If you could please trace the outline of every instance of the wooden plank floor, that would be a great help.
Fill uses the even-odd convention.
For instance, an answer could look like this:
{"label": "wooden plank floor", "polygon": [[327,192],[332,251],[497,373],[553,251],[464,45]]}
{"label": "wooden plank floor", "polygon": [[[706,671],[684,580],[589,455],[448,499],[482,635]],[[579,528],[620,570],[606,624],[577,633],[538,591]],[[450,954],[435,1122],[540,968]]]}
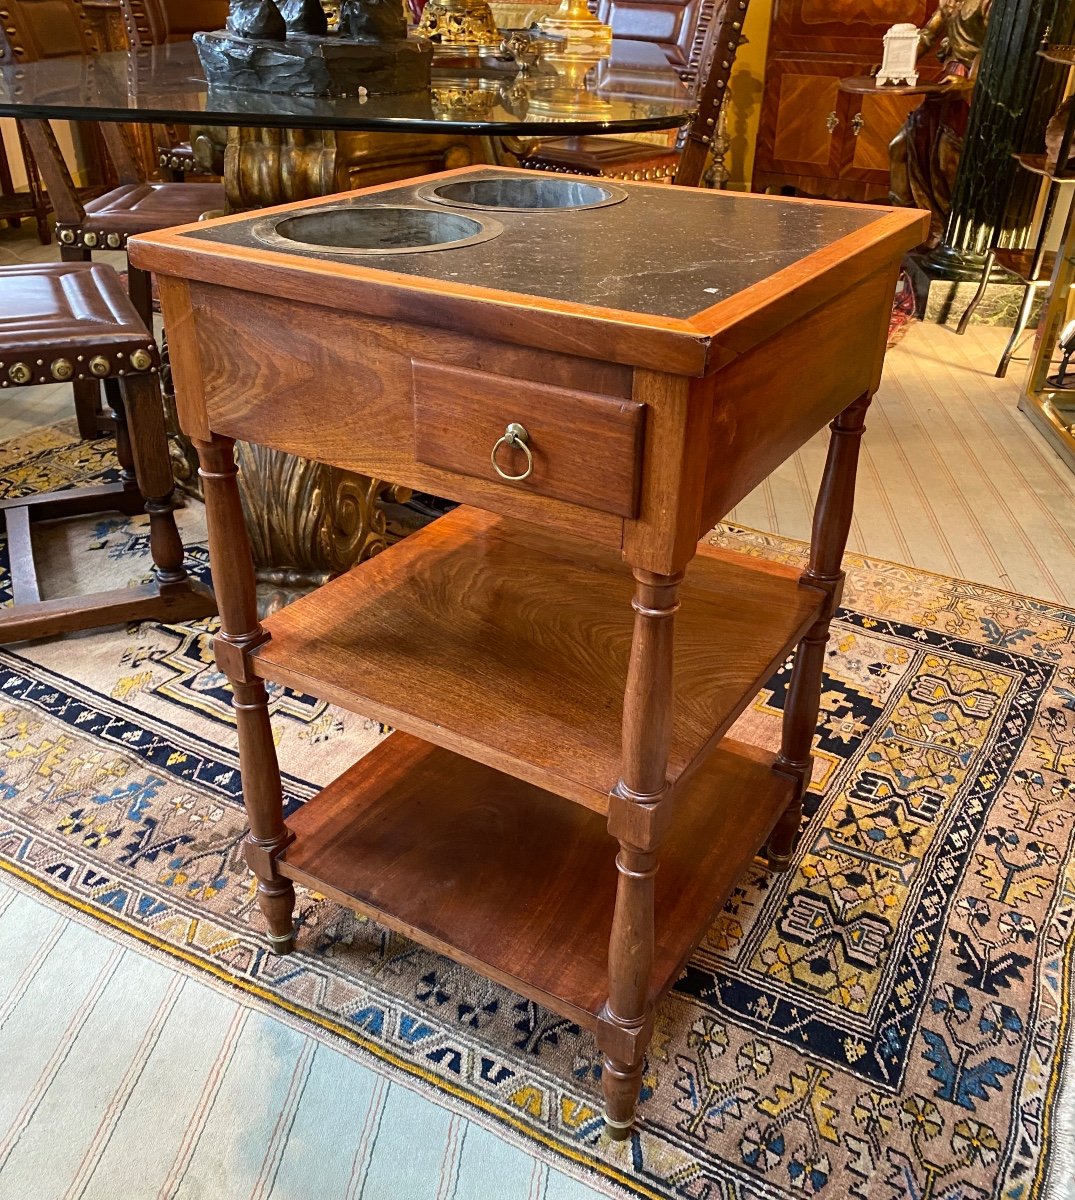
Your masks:
{"label": "wooden plank floor", "polygon": [[600,1193],[529,1155],[525,1150],[245,1002],[236,993],[181,972],[117,939],[103,925],[79,921],[0,880],[0,1050],[5,1062],[0,1089],[0,1200],[342,1200],[599,1200]]}
{"label": "wooden plank floor", "polygon": [[[1006,380],[992,375],[1009,330],[973,325],[963,338],[938,325],[916,324],[889,354],[882,386],[868,420],[850,549],[1060,603],[1075,604],[1075,476],[1016,408],[1025,364],[1013,363]],[[729,521],[799,539],[808,539],[810,515],[825,456],[826,434],[814,439],[732,512]],[[789,363],[783,386],[794,388],[794,366]]]}

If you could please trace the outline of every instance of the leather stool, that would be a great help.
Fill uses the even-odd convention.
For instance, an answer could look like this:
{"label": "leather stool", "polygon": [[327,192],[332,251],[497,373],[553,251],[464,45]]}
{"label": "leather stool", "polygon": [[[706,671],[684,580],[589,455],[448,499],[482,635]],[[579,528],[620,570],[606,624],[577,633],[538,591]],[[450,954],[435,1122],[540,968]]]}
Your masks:
{"label": "leather stool", "polygon": [[[121,480],[117,483],[18,497],[0,502],[6,528],[15,607],[0,609],[0,643],[136,620],[180,621],[215,614],[213,593],[185,573],[183,547],[173,513],[173,484],[159,384],[159,358],[156,344],[132,305],[116,272],[101,263],[30,264],[0,268],[0,389],[89,380],[102,381],[113,411]],[[155,578],[147,584],[81,596],[41,600],[31,540],[31,522],[107,511],[149,515],[151,552]]]}

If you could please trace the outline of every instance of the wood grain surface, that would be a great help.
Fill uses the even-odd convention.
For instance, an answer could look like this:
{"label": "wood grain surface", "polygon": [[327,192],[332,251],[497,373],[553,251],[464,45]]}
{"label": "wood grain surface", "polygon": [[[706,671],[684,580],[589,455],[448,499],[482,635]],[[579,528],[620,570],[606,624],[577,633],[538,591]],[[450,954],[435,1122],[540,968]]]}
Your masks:
{"label": "wood grain surface", "polygon": [[[394,733],[288,821],[296,839],[276,862],[280,873],[367,914],[391,928],[593,1028],[608,991],[607,956],[616,883],[615,842],[608,835],[601,817],[530,785],[401,733]],[[652,1000],[670,986],[752,855],[763,842],[790,793],[790,782],[770,770],[771,756],[728,739],[673,800],[676,816],[663,848],[655,895],[656,953],[648,994]]]}
{"label": "wood grain surface", "polygon": [[[251,651],[250,666],[261,677],[308,692],[478,760],[604,813],[621,771],[620,725],[634,620],[632,575],[615,553],[462,507],[387,551],[266,619],[271,639]],[[668,778],[675,780],[724,732],[820,611],[824,593],[799,585],[797,573],[702,546],[682,585],[675,646],[676,693]]]}
{"label": "wood grain surface", "polygon": [[[515,491],[536,493],[625,517],[634,517],[637,512],[645,405],[635,400],[613,399],[594,394],[553,387],[538,382],[414,360],[414,453],[418,462],[488,480]],[[490,453],[509,423],[519,423],[526,429],[533,466],[528,478],[510,484],[500,479],[494,468]],[[522,474],[528,467],[523,451],[500,447],[497,462],[507,474]]]}

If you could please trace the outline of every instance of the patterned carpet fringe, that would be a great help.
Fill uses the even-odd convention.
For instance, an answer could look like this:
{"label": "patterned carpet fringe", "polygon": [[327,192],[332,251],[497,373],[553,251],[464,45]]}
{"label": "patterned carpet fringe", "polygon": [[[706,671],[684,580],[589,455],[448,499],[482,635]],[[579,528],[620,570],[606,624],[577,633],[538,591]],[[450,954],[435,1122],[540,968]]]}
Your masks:
{"label": "patterned carpet fringe", "polygon": [[[283,961],[269,955],[240,847],[244,826],[230,696],[210,653],[211,624],[135,627],[11,647],[0,654],[0,867],[168,955],[179,968],[215,976],[457,1110],[467,1112],[609,1194],[702,1200],[822,1196],[840,1200],[1054,1200],[1071,1195],[1075,1088],[1061,1068],[1071,1053],[1071,972],[1075,938],[1075,615],[1041,602],[881,562],[849,557],[850,581],[829,648],[815,768],[802,847],[787,876],[748,871],[659,1013],[635,1136],[613,1145],[601,1134],[598,1057],[589,1033],[309,892],[301,894],[299,954]],[[384,735],[376,724],[278,688],[271,699],[289,806],[298,806]],[[85,445],[60,428],[0,446],[0,491],[8,495],[113,475],[103,443]],[[108,574],[135,580],[148,569],[145,523],[104,517],[55,533],[43,556],[89,587]],[[739,723],[737,736],[775,747],[790,664],[784,664]],[[718,540],[761,557],[800,562],[801,546],[744,530],[721,530]],[[199,508],[180,514],[195,569],[207,575]]]}

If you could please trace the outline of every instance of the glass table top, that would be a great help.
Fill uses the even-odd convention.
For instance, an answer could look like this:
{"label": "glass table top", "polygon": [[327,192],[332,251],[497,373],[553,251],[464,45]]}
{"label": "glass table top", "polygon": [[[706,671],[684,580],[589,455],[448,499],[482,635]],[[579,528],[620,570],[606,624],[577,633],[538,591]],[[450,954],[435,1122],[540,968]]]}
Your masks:
{"label": "glass table top", "polygon": [[686,89],[659,49],[646,43],[616,40],[612,54],[586,71],[541,64],[529,75],[519,76],[513,63],[489,58],[474,60],[435,58],[430,91],[352,98],[288,96],[208,87],[193,43],[177,43],[146,50],[64,58],[0,67],[0,116],[52,119],[288,127],[507,135],[576,134],[660,130],[685,125],[694,107]]}

